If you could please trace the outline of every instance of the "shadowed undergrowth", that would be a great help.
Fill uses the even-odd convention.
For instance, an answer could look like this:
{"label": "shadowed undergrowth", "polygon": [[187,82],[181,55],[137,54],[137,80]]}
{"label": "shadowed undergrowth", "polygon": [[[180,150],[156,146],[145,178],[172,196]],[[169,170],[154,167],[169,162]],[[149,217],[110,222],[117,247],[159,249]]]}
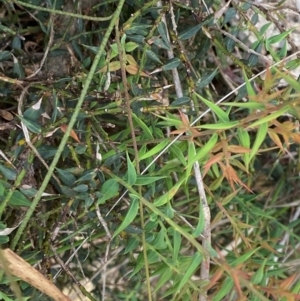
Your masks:
{"label": "shadowed undergrowth", "polygon": [[[290,18],[291,5],[284,2],[275,6],[247,2],[185,1],[111,1],[43,2],[36,0],[29,3],[14,0],[1,2],[0,29],[0,150],[0,241],[3,249],[9,248],[17,254],[52,282],[73,301],[85,297],[94,300],[299,300],[299,154],[299,99],[300,85],[297,78],[298,46],[294,40],[296,29],[284,22]],[[34,284],[42,280],[30,280],[31,268],[12,269],[18,259],[6,251],[0,253],[1,271],[1,298],[5,300],[40,300],[50,294]]]}

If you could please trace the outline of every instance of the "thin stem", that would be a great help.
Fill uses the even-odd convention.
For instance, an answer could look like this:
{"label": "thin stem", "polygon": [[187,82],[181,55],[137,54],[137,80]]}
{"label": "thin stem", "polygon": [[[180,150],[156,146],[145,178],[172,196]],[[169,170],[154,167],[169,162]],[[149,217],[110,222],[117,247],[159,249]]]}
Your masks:
{"label": "thin stem", "polygon": [[[20,1],[16,0],[12,0],[12,2],[13,2],[22,6],[23,6],[35,9],[39,11],[45,11],[51,13],[56,14],[73,17],[83,19],[94,21],[106,21],[111,19],[115,17],[116,15],[116,11],[115,14],[108,17],[97,17],[87,16],[79,14],[64,11],[54,10],[56,9],[47,8]],[[122,1],[119,3],[120,4]]]}
{"label": "thin stem", "polygon": [[[140,174],[139,158],[138,153],[137,143],[135,133],[135,131],[130,103],[130,97],[128,92],[128,88],[126,72],[125,66],[126,64],[126,54],[123,46],[120,42],[120,33],[118,27],[118,21],[116,24],[116,40],[118,48],[121,68],[122,80],[124,88],[126,104],[129,125],[131,130],[131,134],[133,145],[135,157],[136,166],[136,170],[137,174]],[[152,301],[152,296],[150,278],[149,266],[148,262],[146,242],[145,232],[143,231],[142,235],[143,253],[145,265],[146,283],[147,283],[148,301]],[[144,206],[142,200],[140,199],[139,203],[141,226],[143,230],[145,225],[144,216]],[[139,185],[138,191],[139,189],[139,194],[141,194],[141,188]]]}

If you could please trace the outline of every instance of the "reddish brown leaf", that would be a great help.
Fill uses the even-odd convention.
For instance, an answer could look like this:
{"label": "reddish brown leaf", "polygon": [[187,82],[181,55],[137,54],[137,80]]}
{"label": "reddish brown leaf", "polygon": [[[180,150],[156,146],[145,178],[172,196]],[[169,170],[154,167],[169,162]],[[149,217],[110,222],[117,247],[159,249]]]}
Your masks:
{"label": "reddish brown leaf", "polygon": [[250,153],[251,151],[251,149],[247,148],[237,145],[229,145],[228,147],[228,151],[232,152],[233,153],[237,153],[239,154],[244,153]]}
{"label": "reddish brown leaf", "polygon": [[219,162],[223,159],[224,156],[222,152],[217,154],[216,155],[211,157],[205,165],[204,168],[203,176],[205,175],[213,164]]}
{"label": "reddish brown leaf", "polygon": [[242,187],[246,188],[249,192],[253,193],[249,187],[240,180],[237,174],[233,168],[230,165],[224,166],[224,164],[220,164],[221,168],[223,169],[224,175],[228,181],[232,189],[235,191],[234,183],[235,183],[242,186]]}
{"label": "reddish brown leaf", "polygon": [[292,275],[286,279],[284,279],[281,283],[279,287],[283,290],[289,290],[292,286],[294,284],[295,280],[298,276],[297,274],[294,274]]}
{"label": "reddish brown leaf", "polygon": [[280,139],[276,132],[272,129],[268,129],[268,132],[269,136],[276,145],[284,152],[284,149]]}
{"label": "reddish brown leaf", "polygon": [[[80,141],[75,131],[72,129],[70,135],[73,139],[79,143],[80,143]],[[61,130],[65,133],[68,127],[68,125],[64,124],[63,123],[60,127]]]}

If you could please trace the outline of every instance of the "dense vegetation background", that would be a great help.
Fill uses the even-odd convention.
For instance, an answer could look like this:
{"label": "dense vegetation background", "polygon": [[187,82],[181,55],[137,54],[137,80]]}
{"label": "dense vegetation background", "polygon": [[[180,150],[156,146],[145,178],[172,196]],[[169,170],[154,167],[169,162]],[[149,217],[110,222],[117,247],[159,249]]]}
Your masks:
{"label": "dense vegetation background", "polygon": [[0,300],[48,300],[49,296],[56,300],[300,300],[299,261],[300,224],[299,211],[299,91],[299,10],[296,3],[284,1],[271,3],[244,1],[145,1],[141,0],[101,1],[39,1],[1,0],[0,6],[0,241],[2,248],[0,255]]}

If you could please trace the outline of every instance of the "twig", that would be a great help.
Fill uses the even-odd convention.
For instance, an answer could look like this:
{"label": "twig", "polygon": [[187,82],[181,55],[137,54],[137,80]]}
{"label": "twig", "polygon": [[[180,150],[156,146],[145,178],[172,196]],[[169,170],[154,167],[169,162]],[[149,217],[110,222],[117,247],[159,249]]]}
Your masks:
{"label": "twig", "polygon": [[215,30],[216,30],[227,36],[231,39],[233,40],[241,46],[241,48],[245,50],[247,52],[256,55],[261,58],[268,63],[271,64],[273,63],[273,61],[269,59],[265,56],[259,53],[252,49],[251,49],[246,45],[238,39],[233,35],[219,28],[215,28]]}
{"label": "twig", "polygon": [[52,244],[51,245],[51,249],[57,262],[58,262],[64,271],[71,277],[74,282],[85,296],[89,298],[90,300],[95,301],[97,300],[85,289],[85,288],[76,278],[71,272],[66,264],[61,260]]}
{"label": "twig", "polygon": [[106,17],[96,17],[83,15],[69,12],[52,9],[34,5],[32,4],[16,0],[12,0],[12,1],[22,7],[24,6],[27,7],[38,10],[39,11],[45,11],[53,14],[57,14],[67,16],[73,17],[81,19],[89,20],[94,21],[107,21],[111,19],[114,15],[114,14],[110,16]]}
{"label": "twig", "polygon": [[[123,45],[121,45],[120,40],[120,34],[118,26],[118,20],[115,27],[116,29],[116,40],[118,48],[120,61],[121,63],[121,68],[122,80],[125,94],[125,98],[129,124],[131,131],[131,136],[132,138],[136,165],[135,168],[138,175],[140,174],[139,157],[136,138],[135,131],[130,103],[130,97],[128,91],[128,86],[125,65],[126,65],[125,52]],[[146,244],[146,240],[145,231],[143,231],[141,235],[142,236],[143,252],[146,279],[148,298],[149,301],[152,301],[152,295],[151,288],[149,267],[148,262],[148,258]],[[140,220],[141,227],[143,230],[145,226],[144,215],[144,208],[142,200],[139,200],[139,204]],[[140,185],[138,189],[140,195],[142,191]]]}
{"label": "twig", "polygon": [[97,216],[107,235],[109,239],[109,241],[106,247],[105,255],[104,260],[104,264],[102,276],[103,281],[102,282],[102,299],[103,301],[105,300],[106,286],[107,265],[106,264],[108,261],[108,256],[110,249],[110,242],[112,237],[107,225],[106,221],[104,220],[102,216],[98,205],[96,205],[96,212]]}
{"label": "twig", "polygon": [[51,25],[50,34],[49,40],[46,48],[41,62],[39,67],[34,73],[27,77],[25,78],[27,79],[31,78],[38,74],[42,68],[45,62],[49,52],[51,46],[53,42],[54,37],[53,20],[53,15],[51,15],[50,21]]}

